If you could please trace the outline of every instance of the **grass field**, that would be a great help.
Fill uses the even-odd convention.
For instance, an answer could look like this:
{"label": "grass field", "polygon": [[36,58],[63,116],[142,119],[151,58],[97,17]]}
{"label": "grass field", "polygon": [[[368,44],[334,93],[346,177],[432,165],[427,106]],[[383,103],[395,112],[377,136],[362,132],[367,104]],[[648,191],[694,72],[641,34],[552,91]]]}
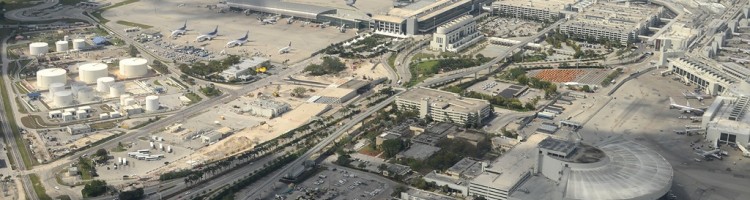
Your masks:
{"label": "grass field", "polygon": [[[15,122],[13,112],[5,112],[6,118],[11,119],[9,123],[15,139],[17,145],[23,161],[27,169],[31,169],[34,164],[36,160],[31,158],[31,154],[29,148],[28,150],[28,145],[21,135],[18,126]],[[2,99],[4,103],[4,111],[13,111],[12,107],[11,103],[12,103],[7,92],[6,86],[4,81],[0,81],[0,92],[2,95]],[[0,47],[1,48],[5,47]]]}
{"label": "grass field", "polygon": [[393,54],[393,52],[389,57],[387,63],[388,61],[389,66],[390,66],[395,69],[396,68],[395,64],[395,60],[397,56],[397,54]]}
{"label": "grass field", "polygon": [[189,103],[192,104],[200,102],[203,99],[200,96],[194,93],[186,93],[185,96],[192,101]]}
{"label": "grass field", "polygon": [[52,200],[52,198],[51,197],[47,195],[46,191],[39,178],[36,174],[29,174],[29,177],[31,181],[35,192],[39,198],[41,200]]}
{"label": "grass field", "polygon": [[117,121],[106,121],[108,122],[103,122],[90,124],[90,127],[93,129],[98,130],[102,130],[111,129],[117,127]]}
{"label": "grass field", "polygon": [[116,21],[117,24],[126,25],[124,26],[138,27],[142,29],[148,29],[154,27],[152,26],[143,24],[132,22],[125,21],[120,20]]}

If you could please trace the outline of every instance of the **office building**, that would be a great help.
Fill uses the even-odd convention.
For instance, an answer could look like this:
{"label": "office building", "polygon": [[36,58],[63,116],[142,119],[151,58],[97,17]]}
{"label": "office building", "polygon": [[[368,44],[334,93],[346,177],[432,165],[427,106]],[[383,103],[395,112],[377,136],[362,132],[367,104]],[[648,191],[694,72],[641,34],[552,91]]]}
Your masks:
{"label": "office building", "polygon": [[539,1],[517,0],[498,0],[487,6],[483,6],[483,10],[491,12],[494,15],[506,16],[511,17],[544,21],[554,21],[562,17],[561,11],[565,10],[569,10],[576,0],[557,0]]}
{"label": "office building", "polygon": [[464,16],[442,25],[437,28],[436,33],[433,34],[433,39],[430,44],[431,49],[443,52],[447,51],[450,52],[458,52],[480,41],[483,37],[477,29],[477,25],[474,19],[471,15],[464,15]]}
{"label": "office building", "polygon": [[460,95],[435,89],[421,87],[412,89],[396,97],[396,104],[399,110],[414,110],[418,111],[421,118],[431,117],[433,121],[450,122],[462,125],[471,124],[481,125],[483,120],[492,114],[492,107],[488,101],[477,99],[461,97]]}
{"label": "office building", "polygon": [[66,127],[67,132],[72,135],[82,134],[91,132],[92,131],[91,127],[87,124],[74,124]]}
{"label": "office building", "polygon": [[277,117],[290,110],[290,106],[288,103],[276,101],[268,99],[260,99],[249,103],[242,111],[251,115],[256,116],[268,118],[272,118]]}

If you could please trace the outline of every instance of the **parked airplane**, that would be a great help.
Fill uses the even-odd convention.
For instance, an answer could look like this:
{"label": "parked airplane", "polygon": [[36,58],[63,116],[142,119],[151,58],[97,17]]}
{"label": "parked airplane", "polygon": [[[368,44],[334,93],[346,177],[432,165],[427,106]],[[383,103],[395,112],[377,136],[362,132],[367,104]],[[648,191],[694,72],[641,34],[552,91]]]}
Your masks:
{"label": "parked airplane", "polygon": [[291,43],[290,41],[289,45],[280,49],[279,49],[278,53],[279,51],[279,54],[283,54],[288,53],[291,51]]}
{"label": "parked airplane", "polygon": [[721,150],[719,149],[712,150],[710,151],[705,151],[697,148],[696,153],[697,154],[704,157],[709,158],[707,157],[712,157],[717,159],[722,160],[721,154],[720,156]]}
{"label": "parked airplane", "polygon": [[172,31],[170,37],[177,37],[181,35],[184,35],[186,33],[187,29],[186,24],[186,20],[184,24],[182,27],[181,27],[177,29]]}
{"label": "parked airplane", "polygon": [[196,41],[200,42],[202,41],[211,40],[216,37],[218,36],[218,25],[214,30],[214,31],[201,35],[196,38]]}
{"label": "parked airplane", "polygon": [[676,103],[675,102],[671,96],[670,99],[670,109],[674,109],[675,108],[679,109],[683,112],[697,114],[695,115],[703,114],[704,110],[702,109],[690,107],[689,101],[688,100],[687,105],[680,105]]}
{"label": "parked airplane", "polygon": [[320,27],[320,28],[324,28],[328,26],[328,24],[329,26],[331,22],[325,22],[321,24]]}
{"label": "parked airplane", "polygon": [[740,51],[747,54],[750,54],[750,49],[737,49]]}
{"label": "parked airplane", "polygon": [[707,94],[702,94],[694,92],[688,91],[684,92],[683,91],[683,96],[684,95],[686,99],[697,99],[700,101],[701,101],[708,98],[712,98],[712,96]]}
{"label": "parked airplane", "polygon": [[266,18],[263,19],[259,17],[260,18],[258,18],[262,25],[271,24],[275,24],[280,17],[280,15],[277,15],[273,16]]}
{"label": "parked airplane", "polygon": [[287,20],[287,24],[292,24],[295,20],[293,15],[292,17],[291,17]]}
{"label": "parked airplane", "polygon": [[237,46],[241,46],[245,43],[246,43],[248,38],[249,32],[248,30],[244,36],[238,39],[234,40],[231,41],[226,44],[226,47],[230,48],[233,47]]}

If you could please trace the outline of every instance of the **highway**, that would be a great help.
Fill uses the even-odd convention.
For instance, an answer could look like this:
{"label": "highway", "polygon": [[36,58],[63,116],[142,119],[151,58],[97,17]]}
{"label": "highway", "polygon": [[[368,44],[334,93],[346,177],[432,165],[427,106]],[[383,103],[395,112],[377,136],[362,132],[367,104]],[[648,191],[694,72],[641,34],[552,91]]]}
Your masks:
{"label": "highway", "polygon": [[487,69],[494,65],[498,63],[509,56],[512,56],[516,50],[516,49],[520,48],[542,36],[566,21],[565,19],[562,19],[549,26],[544,29],[533,36],[527,38],[519,43],[512,46],[502,53],[490,61],[479,66],[474,67],[462,70],[460,72],[445,76],[426,80],[423,82],[416,85],[418,86],[432,86],[445,83],[454,80],[473,74],[482,70]]}
{"label": "highway", "polygon": [[418,43],[415,45],[411,45],[406,49],[398,53],[396,59],[395,58],[396,63],[394,63],[398,74],[403,85],[409,83],[412,77],[411,70],[410,72],[410,67],[412,59],[413,54],[418,50],[423,48],[422,47],[431,41],[429,38],[424,40],[416,41],[410,41],[410,43]]}

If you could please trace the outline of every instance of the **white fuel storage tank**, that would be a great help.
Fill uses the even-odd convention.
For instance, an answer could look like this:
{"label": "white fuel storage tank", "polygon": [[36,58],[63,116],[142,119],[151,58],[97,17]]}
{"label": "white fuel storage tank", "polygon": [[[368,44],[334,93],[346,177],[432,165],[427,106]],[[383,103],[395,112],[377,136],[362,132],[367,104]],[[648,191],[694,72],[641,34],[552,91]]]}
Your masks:
{"label": "white fuel storage tank", "polygon": [[109,87],[113,84],[115,83],[115,79],[112,77],[102,77],[97,79],[97,85],[96,90],[99,92],[109,92]]}
{"label": "white fuel storage tank", "polygon": [[86,64],[82,64],[78,67],[79,79],[79,80],[88,84],[96,83],[97,79],[99,78],[106,77],[108,74],[108,67],[106,64],[102,63],[84,63]]}
{"label": "white fuel storage tank", "polygon": [[50,84],[55,83],[61,83],[65,84],[66,82],[66,75],[67,71],[65,69],[57,68],[46,68],[48,69],[44,69],[37,71],[37,81],[36,85],[38,90],[44,90],[48,89]]}
{"label": "white fuel storage tank", "polygon": [[86,48],[86,44],[85,39],[73,39],[73,49],[76,50],[82,50]]}
{"label": "white fuel storage tank", "polygon": [[35,42],[29,44],[29,54],[33,56],[37,56],[45,54],[49,51],[49,47],[48,43],[44,42]]}
{"label": "white fuel storage tank", "polygon": [[110,87],[109,91],[110,97],[118,97],[123,94],[125,93],[125,88],[123,84],[121,83],[113,83]]}
{"label": "white fuel storage tank", "polygon": [[69,50],[68,41],[57,41],[55,44],[57,53],[58,52],[65,52]]}
{"label": "white fuel storage tank", "polygon": [[61,91],[65,90],[65,84],[61,83],[51,83],[53,84],[49,84],[49,93],[51,97],[53,97],[55,93]]}
{"label": "white fuel storage tank", "polygon": [[160,105],[159,98],[158,96],[147,96],[145,99],[145,110],[148,112],[158,111]]}
{"label": "white fuel storage tank", "polygon": [[81,88],[77,91],[77,96],[78,102],[90,102],[94,101],[95,97],[94,90],[90,87],[86,86]]}
{"label": "white fuel storage tank", "polygon": [[55,92],[53,99],[53,102],[59,107],[64,107],[73,105],[73,97],[72,92],[68,90],[63,90],[65,91],[61,91]]}
{"label": "white fuel storage tank", "polygon": [[125,78],[132,78],[145,76],[147,73],[147,60],[143,58],[125,58],[127,59],[120,60],[119,63],[119,67],[120,75],[124,77]]}

